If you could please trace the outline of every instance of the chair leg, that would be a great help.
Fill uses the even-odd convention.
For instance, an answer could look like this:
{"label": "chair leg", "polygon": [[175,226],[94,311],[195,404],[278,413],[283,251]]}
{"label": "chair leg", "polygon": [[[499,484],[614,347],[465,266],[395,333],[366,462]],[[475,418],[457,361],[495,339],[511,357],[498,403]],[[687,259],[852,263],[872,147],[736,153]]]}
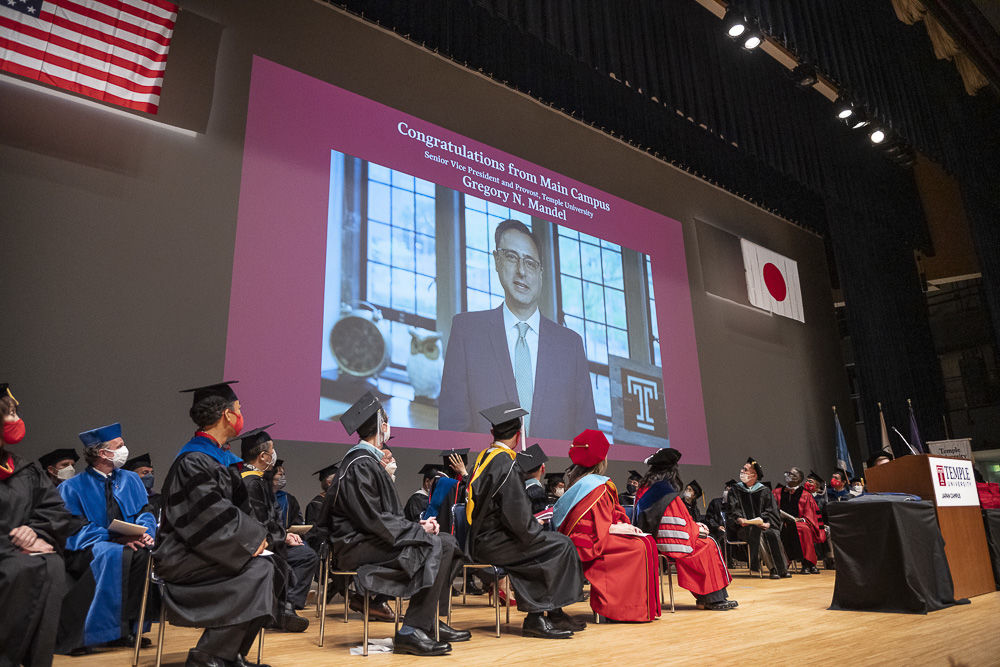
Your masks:
{"label": "chair leg", "polygon": [[322,590],[322,598],[320,602],[320,622],[318,646],[323,648],[325,635],[326,610],[327,600],[326,592],[328,587],[330,566],[330,555],[328,554],[323,563],[321,570],[320,582]]}
{"label": "chair leg", "polygon": [[[494,566],[494,603],[495,615],[496,637],[500,638],[501,634],[500,623],[500,581],[499,574],[496,568]],[[509,605],[509,596],[507,602]]]}
{"label": "chair leg", "polygon": [[348,624],[349,602],[348,604],[349,594],[349,584],[350,580],[345,576],[344,591],[344,599],[343,622]]}
{"label": "chair leg", "polygon": [[467,581],[468,571],[463,565],[462,572],[462,594],[463,600],[462,604],[465,605],[467,604],[466,595],[467,597]]}
{"label": "chair leg", "polygon": [[265,629],[262,627],[259,633],[258,640],[258,644],[257,659],[258,665],[263,663],[262,657],[263,653],[263,648],[265,632]]}
{"label": "chair leg", "polygon": [[366,591],[364,595],[364,608],[363,631],[363,655],[368,656],[369,630],[369,596]]}
{"label": "chair leg", "polygon": [[667,575],[668,585],[670,604],[670,609],[671,613],[675,613],[674,594],[672,572],[672,564],[668,559],[667,566]]}
{"label": "chair leg", "polygon": [[401,597],[397,596],[395,599],[394,620],[394,633],[398,633],[400,623],[399,623],[401,604]]}
{"label": "chair leg", "polygon": [[435,641],[440,642],[440,599],[436,603],[435,617],[434,626],[434,631]]}
{"label": "chair leg", "polygon": [[156,667],[160,667],[162,658],[166,622],[165,619],[165,605],[161,600],[160,610],[158,634],[156,656]]}
{"label": "chair leg", "polygon": [[142,636],[145,619],[146,606],[148,601],[148,596],[153,559],[149,554],[146,571],[142,597],[136,635],[132,665],[134,667],[138,664]]}
{"label": "chair leg", "polygon": [[509,625],[510,623],[510,609],[512,600],[510,578],[508,575],[505,579],[506,599],[506,624]]}
{"label": "chair leg", "polygon": [[451,582],[449,582],[448,595],[447,621],[447,624],[450,626],[452,622],[452,613],[453,607],[452,603],[453,591],[451,587]]}

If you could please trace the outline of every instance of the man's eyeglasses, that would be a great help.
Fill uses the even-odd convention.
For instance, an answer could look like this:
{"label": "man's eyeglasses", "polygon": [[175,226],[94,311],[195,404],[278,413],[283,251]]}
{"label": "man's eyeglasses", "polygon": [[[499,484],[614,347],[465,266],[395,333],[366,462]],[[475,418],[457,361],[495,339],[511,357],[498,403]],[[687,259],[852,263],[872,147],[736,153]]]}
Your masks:
{"label": "man's eyeglasses", "polygon": [[534,273],[541,271],[541,263],[537,260],[529,256],[523,256],[513,250],[498,248],[496,252],[498,256],[508,263],[515,266],[519,264],[524,270]]}

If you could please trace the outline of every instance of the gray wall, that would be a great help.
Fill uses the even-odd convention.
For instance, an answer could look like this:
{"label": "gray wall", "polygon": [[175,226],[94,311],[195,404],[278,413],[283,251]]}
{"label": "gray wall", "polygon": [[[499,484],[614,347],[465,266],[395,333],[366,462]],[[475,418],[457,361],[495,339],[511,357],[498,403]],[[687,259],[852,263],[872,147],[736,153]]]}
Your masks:
{"label": "gray wall", "polygon": [[[792,463],[828,473],[834,457],[830,404],[849,405],[821,239],[527,98],[337,10],[306,0],[189,0],[182,7],[220,25],[221,33],[196,23],[212,39],[175,38],[176,56],[215,72],[214,87],[200,77],[168,73],[164,92],[199,100],[209,112],[197,137],[185,135],[1,81],[0,89],[0,190],[3,344],[0,380],[11,382],[24,409],[29,435],[17,450],[31,458],[56,447],[77,446],[76,432],[120,419],[132,453],[151,452],[161,480],[177,449],[194,430],[187,418],[188,398],[176,389],[222,378],[251,55],[257,54],[440,125],[677,219],[683,223],[713,465],[682,467],[685,478],[697,477],[712,496],[749,453],[759,458],[771,479]],[[798,260],[807,324],[770,316],[707,294],[702,282],[722,259],[700,245],[697,220],[750,239]],[[289,488],[304,504],[318,489],[308,473],[342,456],[347,446],[279,441],[280,455],[288,460]],[[429,454],[399,449],[399,490],[404,499],[418,483],[415,471]],[[280,419],[264,405],[246,405],[247,426]],[[611,474],[618,481],[632,464],[612,463]],[[197,128],[190,118],[177,124]]]}

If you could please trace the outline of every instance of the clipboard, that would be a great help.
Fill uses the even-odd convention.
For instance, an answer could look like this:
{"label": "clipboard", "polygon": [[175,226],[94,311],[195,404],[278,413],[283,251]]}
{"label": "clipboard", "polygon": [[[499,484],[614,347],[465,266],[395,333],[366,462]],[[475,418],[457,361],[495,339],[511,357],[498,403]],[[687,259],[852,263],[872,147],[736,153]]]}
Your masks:
{"label": "clipboard", "polygon": [[113,520],[108,529],[110,532],[125,536],[134,537],[138,537],[147,532],[147,528],[144,526],[115,519]]}

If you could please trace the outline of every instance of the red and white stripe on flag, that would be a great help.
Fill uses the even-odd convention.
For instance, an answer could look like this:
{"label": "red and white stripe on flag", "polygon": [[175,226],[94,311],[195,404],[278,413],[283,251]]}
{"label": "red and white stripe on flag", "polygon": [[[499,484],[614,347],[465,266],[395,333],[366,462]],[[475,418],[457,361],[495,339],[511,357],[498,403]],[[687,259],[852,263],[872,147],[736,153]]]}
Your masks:
{"label": "red and white stripe on flag", "polygon": [[150,113],[157,113],[168,51],[178,10],[177,5],[166,0],[0,0],[0,69],[113,104]]}
{"label": "red and white stripe on flag", "polygon": [[768,311],[800,322],[804,322],[801,292],[796,261],[741,238],[741,246],[744,263],[749,300],[752,305]]}

